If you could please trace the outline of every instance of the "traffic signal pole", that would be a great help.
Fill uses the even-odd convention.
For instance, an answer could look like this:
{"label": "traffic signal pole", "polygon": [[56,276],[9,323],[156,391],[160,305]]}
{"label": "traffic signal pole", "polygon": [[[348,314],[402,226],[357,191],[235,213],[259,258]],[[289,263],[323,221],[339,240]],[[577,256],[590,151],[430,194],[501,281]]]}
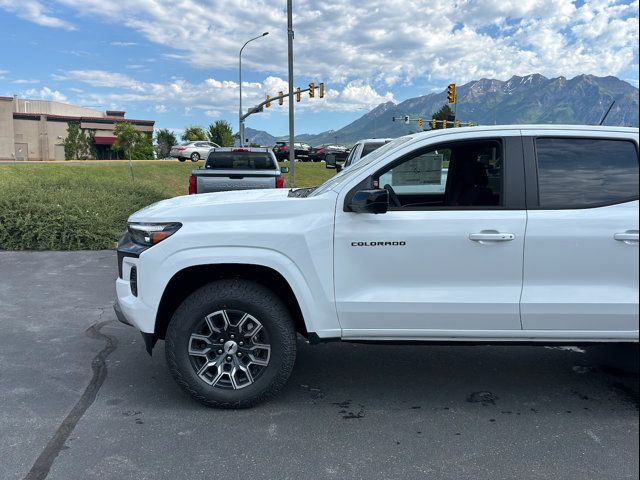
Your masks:
{"label": "traffic signal pole", "polygon": [[295,151],[294,140],[295,136],[294,127],[294,102],[292,101],[294,92],[293,67],[293,42],[294,36],[292,14],[292,0],[287,0],[287,20],[288,42],[288,79],[289,113],[289,135],[290,139],[289,146],[289,163],[290,187],[295,189]]}

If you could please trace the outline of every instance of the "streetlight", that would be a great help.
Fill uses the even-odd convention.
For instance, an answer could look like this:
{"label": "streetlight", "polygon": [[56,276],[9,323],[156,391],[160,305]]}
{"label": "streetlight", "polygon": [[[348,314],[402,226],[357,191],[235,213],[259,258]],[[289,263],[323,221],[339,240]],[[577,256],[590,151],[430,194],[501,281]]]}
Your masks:
{"label": "streetlight", "polygon": [[241,57],[243,49],[247,46],[247,44],[262,37],[266,36],[270,32],[264,32],[264,33],[251,39],[244,43],[239,53],[239,91],[240,95],[239,102],[239,126],[240,146],[244,146],[244,126],[242,118],[243,111],[242,108],[242,62]]}

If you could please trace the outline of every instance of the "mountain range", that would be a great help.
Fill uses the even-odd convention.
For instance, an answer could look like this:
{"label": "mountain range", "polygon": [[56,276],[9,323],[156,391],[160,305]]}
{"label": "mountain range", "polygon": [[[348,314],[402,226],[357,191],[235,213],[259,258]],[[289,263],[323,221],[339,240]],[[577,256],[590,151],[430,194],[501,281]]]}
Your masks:
{"label": "mountain range", "polygon": [[[590,75],[580,75],[570,79],[563,77],[547,78],[539,74],[524,76],[514,76],[508,80],[482,79],[457,86],[457,119],[476,124],[598,124],[613,101],[614,105],[605,121],[605,125],[639,127],[639,89],[613,76],[601,77]],[[353,122],[337,130],[330,130],[317,134],[297,134],[296,140],[311,144],[332,143],[351,144],[362,138],[381,137],[395,137],[417,131],[416,123],[406,124],[401,121],[392,121],[393,117],[409,115],[413,118],[422,116],[426,127],[429,118],[447,102],[447,92],[443,91],[409,99],[397,104],[390,102],[383,103]],[[246,133],[250,141],[262,145],[272,145],[278,139],[288,140],[288,137],[275,137],[266,132],[247,128]]]}

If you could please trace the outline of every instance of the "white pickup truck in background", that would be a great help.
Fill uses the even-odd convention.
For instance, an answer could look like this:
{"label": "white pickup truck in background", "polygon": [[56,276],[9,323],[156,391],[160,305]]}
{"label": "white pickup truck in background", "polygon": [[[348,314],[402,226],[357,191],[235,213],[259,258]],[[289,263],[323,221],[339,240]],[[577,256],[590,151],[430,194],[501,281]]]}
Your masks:
{"label": "white pickup truck in background", "polygon": [[210,150],[204,166],[192,172],[189,182],[189,194],[204,193],[235,190],[284,188],[284,178],[281,174],[289,172],[287,167],[280,168],[273,153],[270,148],[240,147],[231,148],[215,148]]}
{"label": "white pickup truck in background", "polygon": [[132,215],[118,249],[119,274],[115,308],[119,319],[141,330],[149,353],[158,339],[164,339],[169,371],[184,389],[207,406],[246,407],[273,396],[287,381],[296,357],[296,334],[301,334],[312,343],[334,340],[380,342],[438,342],[576,344],[587,342],[638,342],[638,204],[638,129],[583,126],[525,125],[460,128],[419,133],[392,140],[315,189],[238,191],[166,199]]}

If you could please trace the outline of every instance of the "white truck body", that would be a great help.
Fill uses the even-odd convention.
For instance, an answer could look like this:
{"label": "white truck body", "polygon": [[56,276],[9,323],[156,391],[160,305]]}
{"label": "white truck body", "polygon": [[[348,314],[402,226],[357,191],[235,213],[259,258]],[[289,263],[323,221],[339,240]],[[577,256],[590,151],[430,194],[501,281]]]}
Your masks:
{"label": "white truck body", "polygon": [[639,271],[638,128],[566,126],[503,126],[461,128],[410,135],[386,144],[315,189],[234,191],[179,197],[156,203],[132,215],[118,249],[119,273],[115,308],[119,319],[141,330],[149,354],[158,338],[164,338],[168,368],[180,386],[205,405],[229,408],[250,406],[272,397],[287,382],[296,358],[296,331],[313,343],[332,340],[386,342],[561,343],[638,342]]}
{"label": "white truck body", "polygon": [[[321,339],[372,340],[450,340],[575,342],[638,341],[638,198],[617,204],[575,209],[483,209],[397,210],[378,215],[349,212],[342,207],[349,192],[375,172],[415,150],[432,144],[489,138],[521,138],[543,137],[620,139],[638,144],[638,129],[559,126],[466,127],[416,134],[385,146],[384,153],[344,171],[305,199],[289,195],[283,189],[230,192],[179,197],[160,202],[131,215],[130,223],[180,222],[182,226],[176,234],[137,256],[122,257],[122,276],[117,281],[118,304],[127,320],[144,333],[155,335],[159,305],[171,278],[184,269],[198,265],[229,264],[265,266],[281,274],[290,286],[302,311],[306,330]],[[505,232],[514,237],[506,242],[470,241],[470,235],[483,232]],[[136,265],[138,296],[131,295],[129,272]]]}

